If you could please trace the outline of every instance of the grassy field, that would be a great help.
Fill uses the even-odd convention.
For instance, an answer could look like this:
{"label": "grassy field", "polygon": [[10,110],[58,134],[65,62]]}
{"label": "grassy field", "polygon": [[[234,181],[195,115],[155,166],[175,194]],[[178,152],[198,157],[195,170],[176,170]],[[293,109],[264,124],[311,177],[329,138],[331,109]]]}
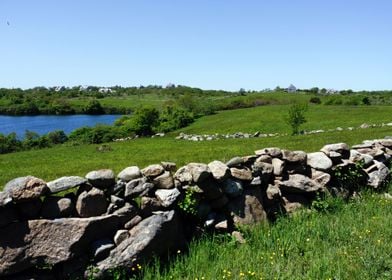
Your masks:
{"label": "grassy field", "polygon": [[364,194],[362,198],[346,204],[336,199],[329,199],[330,212],[302,211],[291,217],[283,217],[273,224],[269,225],[263,225],[241,229],[247,242],[242,245],[236,243],[228,236],[220,236],[206,237],[191,244],[188,252],[179,252],[165,267],[158,261],[146,266],[142,265],[141,279],[299,279],[392,279],[392,262],[391,255],[392,245],[390,241],[392,237],[392,201],[384,199],[381,195]]}
{"label": "grassy field", "polygon": [[[284,133],[290,132],[290,127],[285,123],[284,118],[288,111],[289,105],[275,105],[273,106],[262,106],[251,108],[226,111],[219,112],[218,114],[203,117],[196,122],[185,128],[180,130],[185,133],[200,134],[246,132],[250,133],[258,131],[265,133]],[[307,121],[302,128],[306,130],[329,129],[333,129],[337,127],[347,128],[348,127],[357,127],[364,123],[370,124],[374,123],[378,124],[392,122],[392,106],[336,106],[310,105],[305,115]]]}

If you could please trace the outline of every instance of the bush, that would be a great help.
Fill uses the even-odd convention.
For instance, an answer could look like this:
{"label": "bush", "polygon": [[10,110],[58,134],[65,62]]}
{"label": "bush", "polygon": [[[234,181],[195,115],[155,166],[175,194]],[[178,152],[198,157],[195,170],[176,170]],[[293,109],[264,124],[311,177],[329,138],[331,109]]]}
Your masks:
{"label": "bush", "polygon": [[321,104],[321,99],[318,97],[313,97],[311,98],[310,98],[309,102],[315,104]]}
{"label": "bush", "polygon": [[194,121],[194,117],[192,113],[183,109],[175,107],[169,106],[167,106],[164,111],[160,114],[159,123],[159,131],[166,132],[172,131],[181,128],[185,127]]}
{"label": "bush", "polygon": [[146,136],[153,135],[157,126],[159,123],[159,113],[157,109],[147,107],[143,107],[143,108],[136,110],[133,116],[129,120],[124,122],[125,128],[127,132],[132,132],[142,136]]}
{"label": "bush", "polygon": [[84,113],[86,114],[90,114],[94,115],[103,114],[105,113],[103,108],[100,103],[100,102],[94,99],[94,100],[89,101],[89,102],[83,110]]}

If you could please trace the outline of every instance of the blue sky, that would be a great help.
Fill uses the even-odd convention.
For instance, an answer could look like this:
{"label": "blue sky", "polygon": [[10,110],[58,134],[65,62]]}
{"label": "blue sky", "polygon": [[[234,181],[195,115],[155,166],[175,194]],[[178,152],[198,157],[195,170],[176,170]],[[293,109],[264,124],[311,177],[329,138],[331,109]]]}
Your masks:
{"label": "blue sky", "polygon": [[237,90],[241,88],[255,90],[280,86],[285,87],[292,83],[301,89],[315,86],[340,89],[392,89],[392,1],[388,0],[276,0],[272,1],[240,0],[78,0],[0,0],[0,87],[14,87],[94,85],[103,86],[119,85],[132,86],[175,83],[209,89]]}

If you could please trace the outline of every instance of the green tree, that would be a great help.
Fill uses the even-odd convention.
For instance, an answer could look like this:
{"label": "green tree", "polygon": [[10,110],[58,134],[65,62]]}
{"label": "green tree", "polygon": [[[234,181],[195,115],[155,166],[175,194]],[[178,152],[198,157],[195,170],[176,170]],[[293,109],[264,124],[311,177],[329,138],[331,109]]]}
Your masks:
{"label": "green tree", "polygon": [[99,101],[98,101],[94,99],[90,101],[89,102],[84,109],[84,113],[89,114],[96,115],[100,114],[104,114],[104,110]]}
{"label": "green tree", "polygon": [[304,115],[308,108],[306,104],[302,104],[296,103],[292,105],[291,105],[289,109],[288,114],[286,117],[286,123],[290,125],[292,129],[292,135],[296,135],[299,134],[299,129],[302,124],[306,123],[305,115]]}

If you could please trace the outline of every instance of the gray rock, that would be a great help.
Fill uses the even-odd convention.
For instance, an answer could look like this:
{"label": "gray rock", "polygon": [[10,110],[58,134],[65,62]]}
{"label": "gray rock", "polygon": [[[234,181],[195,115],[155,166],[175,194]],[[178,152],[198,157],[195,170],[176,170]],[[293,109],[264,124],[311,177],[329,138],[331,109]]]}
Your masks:
{"label": "gray rock", "polygon": [[132,180],[140,178],[142,175],[140,170],[139,167],[135,166],[131,166],[124,169],[119,173],[117,177],[121,180],[125,182],[128,182]]}
{"label": "gray rock", "polygon": [[147,217],[151,216],[153,212],[157,211],[162,210],[162,206],[157,198],[147,197],[142,197],[141,199],[141,203],[140,207],[141,211],[141,216],[143,217]]}
{"label": "gray rock", "polygon": [[222,187],[223,191],[227,196],[232,197],[236,197],[242,194],[243,190],[243,186],[241,182],[239,181],[234,180],[230,179],[226,179],[222,184]]}
{"label": "gray rock", "polygon": [[221,221],[215,224],[214,228],[219,231],[227,231],[229,227],[228,225],[228,221],[226,220],[222,220],[224,221]]}
{"label": "gray rock", "polygon": [[324,187],[326,187],[329,183],[331,180],[331,175],[329,174],[318,170],[312,169],[311,178],[314,182]]}
{"label": "gray rock", "polygon": [[285,162],[277,158],[273,158],[272,161],[273,168],[273,172],[275,176],[281,176],[283,172],[285,166]]}
{"label": "gray rock", "polygon": [[117,196],[113,195],[111,195],[110,198],[110,202],[118,207],[123,207],[125,203],[125,200]]}
{"label": "gray rock", "polygon": [[7,205],[11,203],[12,202],[12,198],[9,193],[1,191],[0,194],[0,207],[6,206]]}
{"label": "gray rock", "polygon": [[255,161],[256,163],[261,162],[266,163],[270,163],[271,165],[272,161],[272,157],[268,155],[260,155]]}
{"label": "gray rock", "polygon": [[74,209],[74,204],[73,204],[71,199],[69,198],[64,198],[60,197],[50,196],[51,197],[46,197],[43,203],[41,211],[41,216],[45,219],[54,219],[58,218],[69,217],[72,213]]}
{"label": "gray rock", "polygon": [[290,193],[305,193],[316,192],[324,190],[322,186],[313,181],[309,178],[303,175],[299,174],[292,174],[294,175],[289,175],[289,176],[288,180],[280,182],[279,183],[279,187],[282,191]]}
{"label": "gray rock", "polygon": [[137,215],[130,220],[124,225],[124,228],[128,230],[132,228],[142,221],[142,217],[138,215]]}
{"label": "gray rock", "polygon": [[112,249],[115,248],[115,244],[109,239],[105,238],[106,239],[101,239],[93,242],[90,249],[90,253],[94,260],[95,261],[100,261],[108,257]]}
{"label": "gray rock", "polygon": [[154,187],[154,184],[147,182],[147,180],[144,176],[143,178],[135,179],[131,181],[126,184],[125,189],[124,198],[126,199],[130,199],[135,198],[139,196],[144,196],[148,194]]}
{"label": "gray rock", "polygon": [[125,205],[119,209],[113,212],[113,215],[116,215],[119,219],[119,225],[122,226],[124,225],[132,219],[138,214],[138,210],[137,207],[134,206],[129,203],[125,203]]}
{"label": "gray rock", "polygon": [[119,246],[112,250],[108,258],[97,264],[98,274],[94,276],[99,277],[103,277],[110,270],[114,268],[119,268],[128,269],[143,261],[149,259],[154,255],[158,256],[167,253],[168,249],[173,249],[183,244],[184,240],[179,222],[175,215],[174,211],[169,211],[167,212],[160,212],[140,222],[140,223],[130,230],[130,237],[123,241]]}
{"label": "gray rock", "polygon": [[231,176],[237,179],[246,181],[250,181],[253,179],[251,170],[250,170],[246,168],[239,168],[231,167],[230,170]]}
{"label": "gray rock", "polygon": [[336,157],[336,154],[333,154],[333,152],[337,153],[341,155],[342,159],[348,159],[350,155],[350,150],[348,145],[344,143],[336,143],[338,144],[333,144],[325,145],[320,151],[324,153],[331,158],[334,157]]}
{"label": "gray rock", "polygon": [[321,152],[316,152],[314,153],[309,153],[307,157],[307,164],[311,167],[318,170],[325,171],[329,171],[332,167],[333,164],[332,161],[325,153]]}
{"label": "gray rock", "polygon": [[372,172],[368,173],[369,177],[368,181],[368,185],[376,189],[379,188],[383,187],[387,182],[390,172],[387,166],[381,162],[375,161],[374,167],[375,167]]}
{"label": "gray rock", "polygon": [[122,242],[128,238],[129,237],[129,233],[128,230],[120,229],[122,230],[118,230],[114,236],[114,242],[116,245],[117,246]]}
{"label": "gray rock", "polygon": [[235,157],[231,159],[226,163],[227,168],[228,167],[237,167],[242,165],[243,163],[244,165],[244,159],[241,157]]}
{"label": "gray rock", "polygon": [[9,198],[11,198],[13,202],[17,203],[21,202],[34,200],[48,193],[49,189],[44,181],[38,178],[31,176],[24,177],[20,177],[12,180],[7,183],[4,188],[4,193],[5,191],[4,197],[7,197],[2,201],[9,201]]}
{"label": "gray rock", "polygon": [[76,205],[76,211],[80,217],[87,217],[100,216],[106,212],[108,206],[108,202],[102,190],[96,188],[92,188],[89,192],[85,191],[80,194],[77,200]]}
{"label": "gray rock", "polygon": [[273,158],[281,158],[282,154],[282,152],[280,148],[272,147],[270,148],[266,148],[259,150],[255,151],[255,154],[259,156],[266,155],[267,155]]}
{"label": "gray rock", "polygon": [[165,171],[162,165],[158,164],[153,164],[146,167],[141,171],[143,175],[150,178],[155,177],[160,175]]}
{"label": "gray rock", "polygon": [[385,139],[379,139],[378,141],[382,146],[392,149],[392,139],[387,139],[387,138]]}
{"label": "gray rock", "polygon": [[44,219],[13,223],[5,227],[0,229],[0,256],[0,277],[17,273],[33,267],[40,263],[44,263],[47,265],[54,265],[64,262],[81,255],[88,251],[90,243],[107,235],[117,228],[118,222],[118,217],[110,215],[111,216],[87,218],[73,218],[50,220]]}
{"label": "gray rock", "polygon": [[52,181],[48,182],[47,185],[50,190],[50,194],[51,192],[52,194],[64,191],[81,186],[82,185],[87,183],[87,179],[77,176],[69,176],[67,177],[62,177]]}
{"label": "gray rock", "polygon": [[266,191],[266,195],[269,200],[276,200],[274,201],[280,200],[281,196],[281,192],[278,186],[269,184]]}
{"label": "gray rock", "polygon": [[192,175],[188,167],[186,166],[185,166],[178,169],[174,176],[175,180],[179,181],[182,185],[190,184],[192,181]]}
{"label": "gray rock", "polygon": [[175,188],[173,189],[158,189],[155,193],[156,196],[160,202],[160,204],[164,207],[169,207],[173,205],[176,202],[180,195],[181,194],[179,190]]}
{"label": "gray rock", "polygon": [[373,162],[373,158],[371,155],[363,154],[362,154],[356,150],[350,150],[350,158],[349,158],[351,162],[357,163],[362,162],[364,167],[369,167]]}
{"label": "gray rock", "polygon": [[223,163],[223,162],[215,160],[215,161],[210,162],[208,165],[209,170],[211,171],[212,175],[215,179],[219,181],[223,181],[229,177],[230,173],[228,166]]}
{"label": "gray rock", "polygon": [[267,221],[267,215],[262,204],[263,198],[260,188],[246,188],[241,196],[231,200],[227,206],[233,218],[234,225],[238,226],[243,225],[248,225],[258,223],[263,221]]}
{"label": "gray rock", "polygon": [[153,182],[157,189],[170,189],[174,188],[174,180],[170,172],[166,171],[164,173],[153,179]]}
{"label": "gray rock", "polygon": [[204,181],[210,177],[211,177],[211,173],[207,165],[202,163],[190,163],[186,166],[188,167],[190,172],[192,175],[193,183],[194,181],[197,185],[198,184]]}
{"label": "gray rock", "polygon": [[300,209],[308,206],[310,202],[309,201],[308,199],[301,195],[295,194],[286,194],[286,195],[282,197],[282,198],[284,202],[283,206],[286,212],[290,214],[291,214]]}
{"label": "gray rock", "polygon": [[290,163],[297,163],[301,164],[306,163],[307,159],[307,154],[303,151],[295,151],[283,150],[282,153],[282,159]]}
{"label": "gray rock", "polygon": [[245,238],[242,235],[239,231],[233,231],[231,234],[231,236],[235,239],[237,243],[241,244],[245,244],[246,242]]}
{"label": "gray rock", "polygon": [[102,169],[100,170],[92,171],[86,174],[86,178],[91,185],[99,189],[106,189],[114,186],[115,184],[115,174],[112,170],[108,169]]}
{"label": "gray rock", "polygon": [[176,163],[172,162],[166,162],[162,161],[161,164],[163,168],[167,171],[171,172],[175,172],[176,170]]}

